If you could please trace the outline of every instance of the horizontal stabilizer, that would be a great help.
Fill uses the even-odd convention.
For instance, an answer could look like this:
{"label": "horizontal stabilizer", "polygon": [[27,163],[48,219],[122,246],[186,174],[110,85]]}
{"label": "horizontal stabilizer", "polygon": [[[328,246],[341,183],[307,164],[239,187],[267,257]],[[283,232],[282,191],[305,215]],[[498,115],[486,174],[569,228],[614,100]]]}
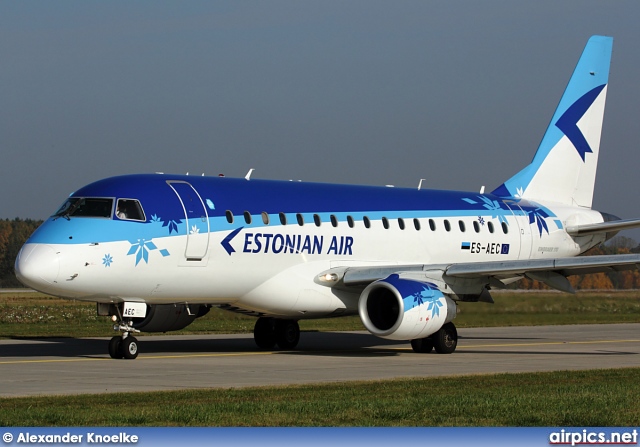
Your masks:
{"label": "horizontal stabilizer", "polygon": [[591,224],[568,226],[566,229],[567,233],[572,236],[579,236],[604,233],[615,232],[628,229],[640,227],[640,219],[626,219],[624,220],[620,220]]}

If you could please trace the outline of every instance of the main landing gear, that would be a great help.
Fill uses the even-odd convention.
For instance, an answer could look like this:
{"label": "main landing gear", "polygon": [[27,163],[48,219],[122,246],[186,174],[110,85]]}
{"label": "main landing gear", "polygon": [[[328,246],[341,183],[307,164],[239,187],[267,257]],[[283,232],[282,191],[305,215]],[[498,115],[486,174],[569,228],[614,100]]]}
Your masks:
{"label": "main landing gear", "polygon": [[[136,338],[131,335],[131,332],[140,332],[140,331],[132,327],[132,321],[129,321],[127,325],[120,316],[120,321],[116,324],[114,324],[113,329],[122,331],[122,336],[115,336],[109,341],[108,350],[110,357],[116,359],[135,359],[138,355],[138,342]],[[115,323],[118,319],[118,317],[114,315],[113,319]]]}
{"label": "main landing gear", "polygon": [[280,349],[287,350],[294,349],[298,344],[300,336],[300,330],[297,321],[293,320],[287,320],[261,317],[257,321],[254,327],[254,339],[259,348],[267,350],[272,349],[277,345]]}
{"label": "main landing gear", "polygon": [[458,335],[454,324],[450,322],[445,324],[435,333],[425,338],[412,340],[411,345],[415,353],[430,353],[435,348],[436,352],[440,354],[449,354],[454,352],[457,346]]}

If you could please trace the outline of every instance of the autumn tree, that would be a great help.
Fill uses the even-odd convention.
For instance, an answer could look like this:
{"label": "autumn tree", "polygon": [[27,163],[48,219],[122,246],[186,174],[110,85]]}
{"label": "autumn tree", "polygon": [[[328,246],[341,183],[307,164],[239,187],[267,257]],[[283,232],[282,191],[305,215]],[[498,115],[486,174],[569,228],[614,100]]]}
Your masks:
{"label": "autumn tree", "polygon": [[0,220],[0,287],[20,287],[22,286],[16,278],[14,272],[14,263],[20,249],[29,237],[42,222],[28,219],[24,220],[17,218],[13,220]]}

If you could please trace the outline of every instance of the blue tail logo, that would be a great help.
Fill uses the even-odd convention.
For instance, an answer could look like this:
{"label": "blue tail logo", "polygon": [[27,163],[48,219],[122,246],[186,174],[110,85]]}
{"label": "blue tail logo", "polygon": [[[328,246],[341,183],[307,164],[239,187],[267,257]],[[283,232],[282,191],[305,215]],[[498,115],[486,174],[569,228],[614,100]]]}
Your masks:
{"label": "blue tail logo", "polygon": [[583,117],[586,112],[591,106],[605,86],[605,83],[591,90],[581,97],[570,107],[563,114],[555,124],[569,139],[580,155],[583,161],[585,161],[586,153],[594,153],[582,132],[577,125],[578,121]]}

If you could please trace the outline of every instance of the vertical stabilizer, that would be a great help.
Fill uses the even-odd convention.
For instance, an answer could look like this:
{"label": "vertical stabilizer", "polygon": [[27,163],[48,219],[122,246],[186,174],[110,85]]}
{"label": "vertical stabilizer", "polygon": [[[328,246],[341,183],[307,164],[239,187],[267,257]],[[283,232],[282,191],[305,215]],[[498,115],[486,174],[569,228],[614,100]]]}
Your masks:
{"label": "vertical stabilizer", "polygon": [[613,39],[605,36],[592,36],[586,46],[563,95],[531,164],[501,185],[492,193],[505,197],[517,197],[591,208],[594,188],[605,104]]}

